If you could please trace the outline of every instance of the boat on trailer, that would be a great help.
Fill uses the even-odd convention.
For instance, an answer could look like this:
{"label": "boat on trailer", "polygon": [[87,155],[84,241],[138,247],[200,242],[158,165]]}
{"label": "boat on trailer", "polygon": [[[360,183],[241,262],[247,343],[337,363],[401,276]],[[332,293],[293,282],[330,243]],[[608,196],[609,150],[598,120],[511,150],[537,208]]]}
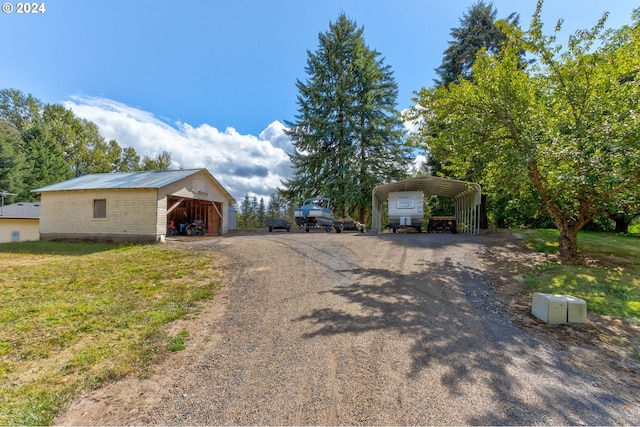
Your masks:
{"label": "boat on trailer", "polygon": [[311,228],[323,228],[329,233],[334,225],[334,215],[331,209],[331,199],[324,197],[317,197],[304,200],[303,204],[294,211],[294,217],[296,224],[300,227],[304,227],[306,232],[309,232]]}

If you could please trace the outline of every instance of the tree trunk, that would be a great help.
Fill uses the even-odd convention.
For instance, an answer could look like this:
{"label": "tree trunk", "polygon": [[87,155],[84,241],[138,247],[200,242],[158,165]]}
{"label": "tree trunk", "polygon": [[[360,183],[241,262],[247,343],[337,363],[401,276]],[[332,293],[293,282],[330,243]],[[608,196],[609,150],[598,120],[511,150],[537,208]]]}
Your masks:
{"label": "tree trunk", "polygon": [[481,194],[480,216],[480,228],[483,229],[488,229],[489,227],[488,223],[487,208],[487,195],[485,194]]}
{"label": "tree trunk", "polygon": [[359,209],[358,221],[362,224],[364,224],[365,223],[366,209],[363,205]]}
{"label": "tree trunk", "polygon": [[546,205],[547,211],[553,219],[560,233],[558,240],[559,244],[559,257],[561,262],[573,263],[578,261],[577,235],[579,230],[589,221],[582,214],[578,220],[579,221],[567,219],[567,215],[561,214],[562,210],[550,202],[550,201],[545,185],[538,168],[536,159],[532,158],[527,165],[529,178],[539,193],[544,204]]}
{"label": "tree trunk", "polygon": [[578,261],[578,253],[577,240],[578,228],[557,224],[560,232],[560,235],[558,239],[559,245],[559,257],[562,262],[569,262],[569,263]]}

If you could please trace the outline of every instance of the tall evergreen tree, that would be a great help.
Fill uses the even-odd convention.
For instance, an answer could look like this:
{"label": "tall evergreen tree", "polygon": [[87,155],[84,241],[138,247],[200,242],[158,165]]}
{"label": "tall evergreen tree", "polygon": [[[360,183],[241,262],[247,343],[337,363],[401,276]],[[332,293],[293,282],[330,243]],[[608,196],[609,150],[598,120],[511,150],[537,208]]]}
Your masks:
{"label": "tall evergreen tree", "polygon": [[266,208],[264,200],[265,199],[261,197],[257,208],[257,212],[258,226],[262,227],[267,225],[266,224]]}
{"label": "tall evergreen tree", "polygon": [[294,203],[308,197],[324,196],[333,198],[336,215],[356,214],[363,223],[370,204],[372,188],[383,182],[404,177],[409,166],[409,147],[405,144],[401,118],[395,107],[398,89],[390,67],[384,64],[379,52],[372,50],[364,43],[363,28],[357,28],[356,23],[341,13],[335,23],[331,23],[327,32],[319,34],[319,46],[315,53],[308,52],[306,71],[308,78],[305,82],[297,81],[299,107],[295,122],[287,122],[295,150],[290,157],[293,165],[293,178],[282,183],[286,186],[279,193]]}
{"label": "tall evergreen tree", "polygon": [[29,168],[29,172],[25,179],[25,189],[18,199],[27,201],[32,200],[37,200],[38,196],[30,191],[36,188],[45,186],[69,179],[73,177],[73,171],[70,169],[59,144],[54,140],[46,127],[43,123],[40,122],[33,125],[23,133],[22,137],[27,148],[26,160]]}
{"label": "tall evergreen tree", "polygon": [[240,214],[242,221],[242,227],[244,228],[248,228],[248,219],[251,212],[251,208],[249,196],[250,195],[246,194],[245,195],[241,203],[240,210]]}
{"label": "tall evergreen tree", "polygon": [[[479,1],[470,7],[460,20],[460,26],[452,29],[450,34],[453,40],[449,41],[449,47],[444,51],[442,63],[435,71],[441,79],[434,81],[438,85],[447,85],[452,82],[459,82],[459,77],[469,80],[471,76],[471,71],[478,52],[484,48],[490,56],[498,53],[502,44],[505,40],[505,35],[497,24],[497,12],[492,3],[487,4],[483,1]],[[519,22],[519,14],[512,13],[504,20],[510,24],[517,26]]]}
{"label": "tall evergreen tree", "polygon": [[[9,124],[0,122],[0,191],[8,191],[6,192],[20,195],[25,190],[24,185],[25,177],[28,172],[25,161],[25,156],[18,150],[21,143],[21,138],[18,132]],[[11,203],[13,200],[13,196],[7,196],[6,203]]]}
{"label": "tall evergreen tree", "polygon": [[[471,6],[459,21],[460,26],[451,30],[452,39],[443,54],[442,64],[435,70],[440,78],[434,80],[437,86],[443,85],[447,87],[452,83],[458,83],[462,80],[473,80],[472,69],[478,53],[483,50],[489,55],[494,56],[499,54],[502,45],[507,39],[503,28],[519,26],[519,15],[515,13],[510,14],[506,19],[502,20],[504,25],[500,25],[497,19],[497,11],[492,3],[486,3],[481,0]],[[434,175],[443,175],[443,170],[447,160],[434,155],[434,153],[427,153],[429,167]],[[478,162],[474,168],[470,168],[465,176],[452,176],[457,179],[481,182],[481,173],[477,171],[484,169],[484,165]],[[480,228],[488,228],[487,201],[487,196],[483,193],[480,216]],[[504,213],[499,210],[495,215],[499,222]],[[494,205],[499,207],[505,205],[499,201]],[[524,65],[523,51],[520,59]]]}
{"label": "tall evergreen tree", "polygon": [[277,193],[272,193],[269,202],[267,206],[267,211],[266,216],[269,218],[281,219],[286,217],[290,205],[286,199],[281,196]]}

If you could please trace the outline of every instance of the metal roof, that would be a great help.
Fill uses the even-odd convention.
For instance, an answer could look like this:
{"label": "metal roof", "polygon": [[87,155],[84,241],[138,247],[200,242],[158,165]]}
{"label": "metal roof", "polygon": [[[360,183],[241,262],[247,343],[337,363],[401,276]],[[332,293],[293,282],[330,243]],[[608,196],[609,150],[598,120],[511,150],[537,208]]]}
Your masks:
{"label": "metal roof", "polygon": [[142,171],[136,172],[126,172],[85,175],[69,180],[33,190],[35,192],[64,191],[69,190],[119,189],[132,189],[147,188],[154,189],[161,188],[165,186],[197,173],[204,169],[185,169],[181,170]]}
{"label": "metal roof", "polygon": [[40,215],[40,202],[20,202],[0,207],[0,218],[25,219],[39,219]]}
{"label": "metal roof", "polygon": [[401,191],[422,191],[426,194],[450,198],[456,200],[455,215],[458,220],[459,231],[475,233],[479,233],[479,211],[481,200],[481,186],[476,183],[426,175],[416,177],[377,186],[372,191],[372,230],[378,232],[382,230],[381,215],[382,202],[388,200],[389,193]]}
{"label": "metal roof", "polygon": [[455,199],[460,198],[479,193],[480,186],[475,183],[426,175],[420,176],[378,186],[373,191],[374,195],[381,200],[387,200],[389,192],[406,191],[422,191],[428,194]]}

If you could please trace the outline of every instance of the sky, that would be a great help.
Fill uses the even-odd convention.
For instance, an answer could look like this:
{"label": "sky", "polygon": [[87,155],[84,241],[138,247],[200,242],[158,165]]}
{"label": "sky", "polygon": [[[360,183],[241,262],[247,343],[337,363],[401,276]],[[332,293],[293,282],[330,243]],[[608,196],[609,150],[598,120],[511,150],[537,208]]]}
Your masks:
{"label": "sky", "polygon": [[[103,137],[134,148],[139,154],[153,157],[165,150],[172,154],[172,168],[207,168],[239,202],[246,195],[267,199],[291,174],[288,153],[292,152],[291,142],[284,132],[287,121],[294,121],[298,110],[296,81],[308,79],[305,69],[308,53],[318,50],[318,35],[325,32],[342,12],[364,30],[363,36],[370,49],[378,51],[392,70],[399,90],[397,109],[411,108],[415,91],[432,85],[452,31],[476,0],[208,0],[38,0],[39,13],[18,13],[19,3],[5,0],[0,15],[0,89],[15,88],[46,103],[60,104],[97,125]],[[551,34],[559,18],[565,20],[559,42],[566,44],[568,35],[579,29],[591,28],[608,11],[607,28],[618,28],[631,23],[632,10],[640,5],[630,0],[546,0],[541,17],[547,34]],[[535,0],[493,0],[499,19],[519,12],[521,26],[527,29],[536,6]]]}

